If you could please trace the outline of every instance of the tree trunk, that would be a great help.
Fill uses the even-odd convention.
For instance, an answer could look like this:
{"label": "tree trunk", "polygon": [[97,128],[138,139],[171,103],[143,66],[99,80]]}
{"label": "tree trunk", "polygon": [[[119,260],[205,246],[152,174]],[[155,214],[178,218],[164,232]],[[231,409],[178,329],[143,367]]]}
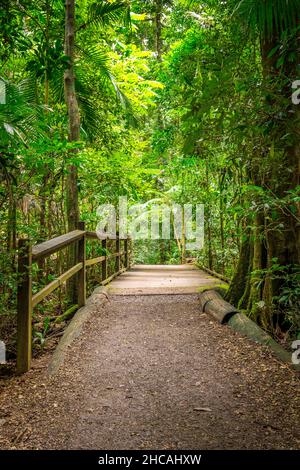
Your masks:
{"label": "tree trunk", "polygon": [[[205,219],[207,226],[207,231],[208,251],[208,266],[210,270],[213,270],[213,261],[212,240],[211,219],[211,212],[209,204],[209,200],[208,202],[207,207],[207,213]],[[208,161],[206,161],[206,185],[207,193],[209,193],[209,174]]]}
{"label": "tree trunk", "polygon": [[[69,142],[78,142],[80,139],[80,116],[75,87],[74,58],[75,36],[75,0],[66,0],[65,31],[65,55],[68,57],[69,65],[64,74],[64,84],[65,100],[68,112],[68,122],[69,126],[68,133],[68,138]],[[67,167],[66,190],[66,204],[68,231],[77,229],[79,222],[78,182],[77,166],[71,162]],[[75,282],[76,278],[74,276],[68,284],[68,296],[71,303],[76,303],[77,293],[77,287]],[[72,267],[76,262],[77,245],[73,244],[70,248],[69,253],[69,263]],[[73,159],[76,156],[77,150],[71,150],[69,158]]]}
{"label": "tree trunk", "polygon": [[223,169],[219,180],[219,189],[220,193],[219,200],[219,210],[220,220],[219,218],[220,224],[220,231],[221,253],[221,273],[224,274],[225,272],[225,248],[224,227],[224,202],[223,197],[224,199],[223,189],[225,176],[225,172]]}
{"label": "tree trunk", "polygon": [[[291,82],[297,78],[297,59],[294,63],[288,62],[283,65],[283,72],[276,65],[280,56],[281,48],[270,56],[270,52],[282,43],[275,33],[272,38],[261,40],[261,56],[264,80],[270,91],[266,97],[265,104],[268,114],[272,116],[279,105],[285,114],[285,121],[280,123],[278,128],[276,118],[274,116],[274,134],[267,136],[265,148],[266,154],[254,160],[250,179],[256,185],[261,186],[276,200],[281,201],[276,210],[277,214],[274,218],[274,207],[258,210],[254,226],[253,247],[247,262],[248,270],[240,266],[246,254],[241,250],[240,260],[227,297],[236,304],[241,290],[235,289],[234,284],[242,276],[244,280],[242,283],[245,287],[244,293],[238,302],[244,306],[248,299],[247,309],[263,327],[271,330],[274,326],[274,312],[276,312],[276,297],[280,294],[283,283],[288,279],[288,275],[300,264],[300,210],[299,203],[294,203],[294,208],[290,209],[292,203],[282,204],[282,200],[299,185],[300,163],[300,144],[297,130],[300,122],[300,110],[298,106],[292,104],[291,95]],[[269,158],[267,172],[261,169],[259,164],[260,158]],[[284,266],[286,279],[283,279],[275,265]],[[289,140],[283,145],[284,140],[280,139],[280,133],[290,135]],[[252,273],[261,270],[266,270],[263,277]],[[298,50],[296,41],[291,45],[291,50]],[[247,272],[252,274],[249,281],[245,283]],[[273,89],[276,82],[280,85],[280,89]],[[283,77],[286,85],[281,84]],[[270,145],[274,145],[273,152]]]}
{"label": "tree trunk", "polygon": [[238,264],[234,275],[226,296],[226,300],[230,303],[237,307],[240,301],[243,297],[247,286],[247,282],[249,273],[249,269],[251,253],[251,245],[250,234],[249,230],[245,233],[245,237],[242,242],[239,257]]}
{"label": "tree trunk", "polygon": [[[65,33],[65,54],[68,58],[69,62],[69,67],[65,70],[64,77],[65,103],[66,102],[68,112],[69,126],[68,138],[69,142],[76,142],[80,140],[80,116],[75,87],[74,60],[75,32],[75,0],[66,0]],[[79,217],[78,192],[78,182],[77,167],[72,162],[67,169],[66,194],[66,207],[67,211],[68,231],[73,230],[78,227]],[[71,158],[74,158],[75,150],[69,153]]]}
{"label": "tree trunk", "polygon": [[155,3],[155,42],[157,57],[158,61],[161,61],[162,51],[162,25],[161,21],[162,11],[162,0],[156,0]]}
{"label": "tree trunk", "polygon": [[262,214],[258,212],[255,218],[255,224],[253,230],[253,254],[251,274],[250,283],[250,295],[247,309],[250,315],[257,319],[257,315],[259,314],[260,310],[258,303],[261,299],[261,289],[258,285],[260,280],[260,272],[262,268],[262,255],[263,239],[262,241],[263,233],[263,218]]}
{"label": "tree trunk", "polygon": [[7,230],[7,251],[12,254],[16,249],[16,219],[17,215],[16,208],[16,197],[13,184],[9,182],[8,193],[8,207]]}
{"label": "tree trunk", "polygon": [[[295,60],[294,63],[289,61],[284,64],[281,80],[285,76],[286,85],[281,86],[281,94],[282,106],[285,111],[285,132],[291,136],[285,147],[275,148],[274,152],[281,152],[272,167],[272,171],[268,181],[268,188],[277,199],[283,199],[300,184],[300,147],[298,131],[300,118],[299,106],[292,103],[291,96],[291,84],[297,77],[297,64],[300,60]],[[287,205],[279,213],[275,224],[269,212],[265,213],[265,236],[268,255],[268,268],[272,269],[273,259],[278,265],[294,267],[300,264],[300,204],[296,202],[293,213]],[[279,57],[277,53],[270,58],[270,52],[278,43],[279,38],[275,37],[271,40],[262,42],[262,58],[263,70],[265,78],[273,80],[278,77],[279,72],[275,65]],[[281,279],[277,278],[272,280],[266,279],[267,284],[264,289],[264,301],[269,302],[272,297],[279,294],[282,283]],[[298,37],[291,45],[291,49],[298,50]],[[274,103],[269,103],[271,107]]]}

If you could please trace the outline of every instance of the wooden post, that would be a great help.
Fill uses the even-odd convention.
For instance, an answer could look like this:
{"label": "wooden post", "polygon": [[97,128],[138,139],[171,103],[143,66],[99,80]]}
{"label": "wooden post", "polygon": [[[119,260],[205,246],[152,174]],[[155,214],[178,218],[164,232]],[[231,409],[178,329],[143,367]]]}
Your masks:
{"label": "wooden post", "polygon": [[124,238],[124,243],[125,259],[125,269],[128,269],[129,267],[129,262],[128,249],[129,245],[128,242],[128,238],[126,238],[125,240]]}
{"label": "wooden post", "polygon": [[129,269],[131,265],[131,261],[132,245],[132,240],[130,237],[128,240],[128,269]]}
{"label": "wooden post", "polygon": [[105,258],[102,262],[101,273],[101,279],[102,281],[106,280],[108,276],[107,269],[107,239],[103,239],[102,242],[102,248],[104,251]]}
{"label": "wooden post", "polygon": [[18,246],[19,251],[18,256],[18,276],[17,301],[17,369],[18,373],[22,373],[26,372],[30,369],[32,350],[32,281],[31,276],[32,254],[32,249],[28,239],[19,239]]}
{"label": "wooden post", "polygon": [[[121,268],[121,259],[120,255],[117,255],[116,260],[115,269],[116,273],[119,273]],[[116,242],[116,253],[120,253],[120,240],[119,235],[117,235]]]}
{"label": "wooden post", "polygon": [[[78,242],[78,263],[82,263],[83,265],[82,269],[78,272],[78,306],[81,307],[85,305],[86,301],[86,234],[84,233],[82,237]],[[78,230],[85,230],[85,222],[82,221],[78,223]]]}

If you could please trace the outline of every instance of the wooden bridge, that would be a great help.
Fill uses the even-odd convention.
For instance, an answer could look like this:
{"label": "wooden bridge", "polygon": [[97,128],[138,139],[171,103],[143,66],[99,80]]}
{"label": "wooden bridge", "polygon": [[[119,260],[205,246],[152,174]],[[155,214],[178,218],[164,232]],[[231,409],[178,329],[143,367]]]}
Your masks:
{"label": "wooden bridge", "polygon": [[[96,232],[86,231],[84,222],[80,222],[78,229],[32,247],[29,239],[19,239],[18,271],[19,277],[17,311],[17,368],[20,373],[28,371],[30,367],[32,350],[32,309],[56,289],[61,286],[74,276],[76,277],[78,309],[86,304],[86,280],[88,268],[97,264],[101,264],[101,276],[99,280],[100,285],[110,284],[109,291],[114,294],[127,295],[176,294],[189,294],[199,292],[199,288],[206,286],[213,286],[218,282],[215,278],[191,265],[154,265],[147,265],[131,266],[130,256],[131,252],[129,239],[120,239],[117,235],[112,253],[108,249],[108,239],[99,240]],[[69,269],[39,291],[33,295],[32,290],[32,268],[33,264],[45,259],[61,250],[73,246],[77,262]],[[90,259],[86,259],[86,243],[88,239],[97,240],[101,245],[103,255]],[[109,270],[109,260],[112,262]]]}
{"label": "wooden bridge", "polygon": [[122,274],[111,282],[109,286],[109,293],[116,295],[148,295],[171,294],[192,294],[199,293],[201,288],[208,287],[213,288],[219,281],[193,265],[189,264],[181,265],[136,265],[131,267],[130,270]]}
{"label": "wooden bridge", "polygon": [[[78,306],[86,306],[77,312],[54,354],[49,360],[46,355],[34,360],[34,367],[19,380],[13,381],[5,387],[5,394],[0,397],[0,407],[13,405],[17,418],[8,426],[4,437],[6,447],[36,449],[241,449],[299,448],[298,428],[300,407],[297,392],[299,384],[294,372],[260,345],[252,342],[244,336],[221,324],[224,313],[220,307],[220,322],[213,321],[200,305],[198,292],[215,286],[220,283],[218,279],[192,265],[168,266],[131,265],[130,241],[117,239],[113,244],[107,240],[98,240],[95,233],[86,231],[82,223],[78,230],[32,247],[28,241],[19,241],[19,272],[22,276],[18,293],[18,366],[20,373],[30,369],[31,355],[31,325],[33,308],[52,291],[74,276],[77,286]],[[70,246],[76,246],[76,263],[33,296],[31,274],[32,264]],[[90,266],[100,264],[99,287],[86,302],[86,280]],[[101,246],[101,253],[94,257],[87,257],[86,243],[89,239]],[[211,300],[205,297],[205,303],[211,307]]]}
{"label": "wooden bridge", "polygon": [[[17,369],[19,373],[28,371],[31,363],[32,347],[32,309],[55,290],[75,276],[77,277],[76,282],[77,301],[78,309],[86,304],[86,285],[87,269],[96,264],[101,264],[101,277],[98,283],[104,285],[111,281],[117,276],[129,268],[130,263],[129,259],[130,253],[128,239],[122,240],[117,236],[112,253],[108,249],[108,239],[99,240],[96,232],[86,231],[84,222],[79,222],[78,229],[45,242],[32,246],[29,239],[20,239],[18,245],[18,277],[17,310]],[[71,247],[77,262],[70,268],[38,292],[33,295],[32,290],[32,265],[51,256],[61,250]],[[101,243],[102,255],[91,259],[86,259],[86,243],[88,239],[97,240]],[[113,261],[110,271],[108,261]]]}

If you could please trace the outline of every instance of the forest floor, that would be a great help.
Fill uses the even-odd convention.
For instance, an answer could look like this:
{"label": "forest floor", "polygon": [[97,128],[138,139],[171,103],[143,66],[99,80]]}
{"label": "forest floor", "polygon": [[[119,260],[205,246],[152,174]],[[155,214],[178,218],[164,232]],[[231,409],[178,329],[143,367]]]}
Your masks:
{"label": "forest floor", "polygon": [[49,376],[47,369],[51,354],[34,359],[33,369],[21,377],[14,377],[1,381],[0,410],[0,448],[9,449],[300,449],[299,419],[300,415],[300,378],[286,366],[277,361],[266,349],[253,343],[230,329],[213,321],[205,314],[200,313],[196,294],[184,295],[111,296],[86,322],[80,336],[69,347],[66,359],[56,375]]}

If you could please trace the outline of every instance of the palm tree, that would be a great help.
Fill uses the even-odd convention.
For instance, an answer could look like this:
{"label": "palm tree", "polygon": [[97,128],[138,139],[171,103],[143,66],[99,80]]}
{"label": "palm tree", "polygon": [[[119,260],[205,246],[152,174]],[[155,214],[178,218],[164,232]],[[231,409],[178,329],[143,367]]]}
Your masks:
{"label": "palm tree", "polygon": [[[75,36],[77,27],[76,22],[75,0],[66,0],[65,35],[65,54],[68,58],[69,66],[65,69],[64,76],[65,100],[67,105],[69,120],[69,142],[75,142],[80,140],[80,114],[76,89],[76,80],[74,63],[75,57]],[[128,3],[123,1],[115,2],[110,2],[103,0],[90,4],[86,22],[78,26],[78,30],[87,28],[90,24],[96,24],[101,28],[120,20],[123,16],[128,21],[129,8]],[[76,165],[72,164],[68,167],[67,190],[67,195],[66,199],[67,209],[68,226],[69,230],[73,230],[77,227],[79,220],[78,187],[78,182],[77,169]],[[100,67],[113,84],[112,78],[106,66],[105,60],[101,56],[100,61]],[[89,55],[97,58],[99,66],[99,55],[95,49],[89,49]]]}
{"label": "palm tree", "polygon": [[7,239],[7,248],[10,251],[16,248],[16,204],[15,191],[17,184],[18,162],[16,158],[16,153],[34,141],[43,130],[40,118],[43,112],[42,107],[37,105],[34,83],[29,79],[21,81],[19,84],[14,84],[0,77],[1,82],[5,89],[5,102],[0,105],[0,185],[5,185],[6,189],[4,194],[9,195],[0,204],[7,202],[8,206]]}
{"label": "palm tree", "polygon": [[[69,125],[69,132],[68,134],[69,142],[78,142],[80,139],[80,112],[78,102],[78,96],[76,91],[75,60],[75,53],[76,41],[75,37],[77,28],[76,19],[75,0],[66,0],[65,17],[65,45],[64,50],[68,60],[68,65],[64,72],[64,81],[65,101],[68,109]],[[87,22],[80,25],[79,30],[84,29],[91,24],[97,24],[100,28],[118,20],[125,15],[128,17],[128,4],[124,2],[109,2],[102,0],[92,4],[89,9],[87,18]],[[71,162],[68,166],[68,171],[66,185],[66,204],[68,225],[68,229],[71,230],[78,228],[79,220],[78,181],[78,177],[77,166],[73,162],[74,153],[78,151],[74,148],[70,153],[72,158]],[[74,281],[69,288],[69,295],[75,302],[76,296],[76,286]],[[73,265],[76,261],[75,246],[70,255],[70,260]],[[106,72],[105,62],[101,59],[101,66]],[[95,51],[89,50],[91,56]],[[91,106],[87,108],[91,111]],[[106,73],[110,79],[108,72]]]}
{"label": "palm tree", "polygon": [[[113,2],[105,0],[94,1],[80,11],[80,20],[76,23],[75,0],[67,0],[65,4],[65,34],[64,49],[61,39],[63,25],[53,18],[60,18],[63,13],[63,6],[61,0],[42,0],[38,3],[35,14],[28,10],[26,2],[21,2],[17,5],[20,10],[39,32],[40,39],[38,44],[30,50],[31,59],[27,63],[27,69],[31,77],[44,85],[45,97],[44,102],[47,109],[51,102],[66,102],[68,110],[69,122],[69,142],[76,142],[80,141],[80,132],[83,131],[86,138],[93,140],[100,136],[102,116],[96,103],[98,95],[108,93],[115,95],[129,121],[134,123],[135,120],[130,102],[119,88],[110,69],[109,57],[100,41],[92,44],[83,44],[79,37],[89,28],[97,28],[99,35],[104,35],[106,28],[122,23],[129,26],[130,20],[130,14],[129,3],[125,0],[117,0]],[[79,216],[77,186],[77,169],[75,165],[70,165],[68,169],[66,205],[69,231],[77,226]],[[100,79],[96,89],[87,81],[87,72],[89,68],[97,69]]]}

